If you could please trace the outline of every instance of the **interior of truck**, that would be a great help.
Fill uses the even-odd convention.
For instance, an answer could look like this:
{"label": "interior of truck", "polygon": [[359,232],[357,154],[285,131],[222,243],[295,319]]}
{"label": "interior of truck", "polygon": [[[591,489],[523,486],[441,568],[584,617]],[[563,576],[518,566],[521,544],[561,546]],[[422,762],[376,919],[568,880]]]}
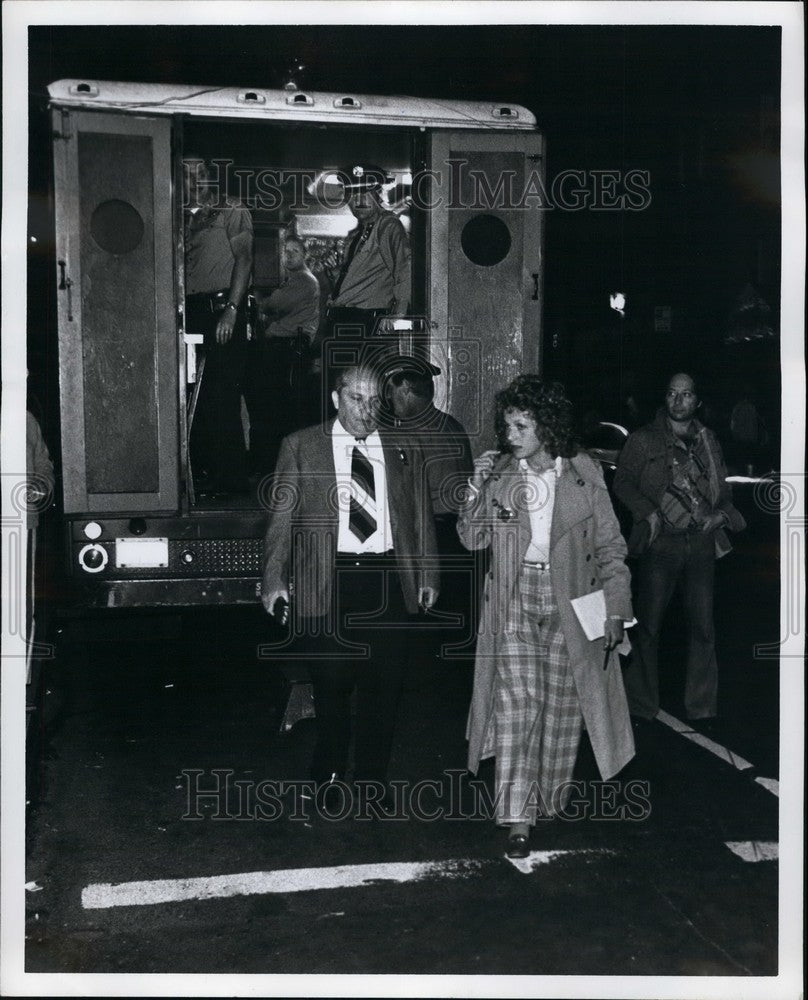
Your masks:
{"label": "interior of truck", "polygon": [[[314,336],[301,341],[287,377],[280,388],[275,382],[271,391],[283,398],[287,432],[316,422],[322,417],[319,353],[327,302],[357,220],[350,210],[337,172],[358,164],[374,164],[390,177],[382,192],[384,207],[398,216],[409,235],[413,262],[412,313],[423,313],[425,222],[412,207],[410,196],[412,173],[423,160],[423,134],[406,130],[315,126],[296,123],[273,124],[191,120],[183,124],[175,178],[181,177],[184,157],[204,160],[216,192],[238,200],[249,210],[253,232],[253,263],[249,291],[244,379],[255,378],[263,357],[261,343],[267,339],[267,316],[262,314],[271,294],[287,280],[283,250],[285,241],[293,235],[304,244],[306,265],[319,285],[319,326]],[[260,480],[272,470],[256,465],[255,421],[251,427],[250,404],[256,390],[240,393],[240,415],[249,479],[245,489],[209,489],[191,444],[205,391],[206,366],[211,367],[202,338],[186,324],[181,370],[186,396],[183,433],[187,499],[192,510],[203,511],[254,508],[259,501]],[[183,259],[179,285],[185,288]],[[178,207],[178,219],[188,205]]]}

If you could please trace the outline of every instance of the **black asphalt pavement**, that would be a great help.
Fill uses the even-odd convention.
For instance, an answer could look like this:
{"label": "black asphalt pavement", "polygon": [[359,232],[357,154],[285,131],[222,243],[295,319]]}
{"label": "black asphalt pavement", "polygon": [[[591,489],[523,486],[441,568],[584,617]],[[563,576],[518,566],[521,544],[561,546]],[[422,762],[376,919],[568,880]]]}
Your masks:
{"label": "black asphalt pavement", "polygon": [[[277,663],[256,659],[255,647],[271,633],[260,608],[148,614],[121,613],[61,621],[56,659],[45,668],[43,696],[30,732],[27,880],[42,888],[27,894],[26,967],[29,972],[549,974],[767,976],[777,973],[778,909],[777,860],[743,860],[727,843],[771,852],[778,843],[778,797],[756,778],[778,779],[778,662],[754,658],[754,644],[777,641],[779,572],[764,524],[719,567],[717,614],[722,715],[708,737],[752,765],[727,760],[658,720],[637,729],[637,756],[610,789],[601,785],[585,738],[576,771],[575,817],[540,824],[531,841],[532,858],[518,866],[504,858],[504,832],[473,814],[481,788],[466,782],[464,728],[470,688],[470,664],[445,659],[428,636],[413,661],[402,700],[391,775],[408,795],[425,778],[443,783],[425,788],[419,809],[403,802],[399,818],[358,819],[352,797],[347,819],[328,820],[310,799],[282,797],[271,808],[271,782],[305,777],[315,723],[304,719],[283,735],[278,728],[288,689]],[[663,699],[667,714],[682,721],[680,615],[672,613],[665,648]],[[181,891],[195,897],[153,902],[154,883],[192,879]],[[107,906],[95,905],[106,891],[90,887],[134,883],[132,898]],[[222,890],[203,880],[263,872]],[[230,791],[193,800],[190,790],[222,790],[227,779]],[[481,769],[481,785],[491,790],[490,762]]]}

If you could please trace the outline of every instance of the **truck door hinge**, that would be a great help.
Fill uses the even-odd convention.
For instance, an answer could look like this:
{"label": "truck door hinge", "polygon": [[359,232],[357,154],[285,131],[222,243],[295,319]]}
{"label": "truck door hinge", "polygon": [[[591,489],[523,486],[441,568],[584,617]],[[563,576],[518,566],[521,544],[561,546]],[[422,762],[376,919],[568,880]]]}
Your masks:
{"label": "truck door hinge", "polygon": [[58,288],[60,290],[66,291],[67,295],[67,303],[68,321],[73,323],[72,294],[72,280],[66,275],[66,261],[60,259],[57,263],[60,271],[60,278]]}
{"label": "truck door hinge", "polygon": [[65,109],[61,109],[57,128],[57,120],[54,116],[54,126],[53,137],[56,139],[68,140],[72,138],[72,120],[69,111]]}

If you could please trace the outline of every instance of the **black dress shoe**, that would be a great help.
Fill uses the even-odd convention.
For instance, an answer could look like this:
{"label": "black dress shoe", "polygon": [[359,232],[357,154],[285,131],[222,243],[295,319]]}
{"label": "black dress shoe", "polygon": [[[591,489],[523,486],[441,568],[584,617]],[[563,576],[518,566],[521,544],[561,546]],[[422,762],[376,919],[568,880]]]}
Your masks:
{"label": "black dress shoe", "polygon": [[506,854],[507,858],[522,859],[529,856],[528,836],[523,834],[510,834],[507,843]]}

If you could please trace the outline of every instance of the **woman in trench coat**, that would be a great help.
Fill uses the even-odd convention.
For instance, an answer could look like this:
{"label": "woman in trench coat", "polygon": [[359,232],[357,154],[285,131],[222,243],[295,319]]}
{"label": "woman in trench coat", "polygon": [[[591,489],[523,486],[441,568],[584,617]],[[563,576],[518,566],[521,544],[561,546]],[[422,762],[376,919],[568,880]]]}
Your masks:
{"label": "woman in trench coat", "polygon": [[[602,779],[609,780],[634,756],[633,736],[616,647],[623,639],[624,622],[632,619],[629,573],[624,561],[626,549],[599,467],[587,454],[577,451],[571,428],[571,407],[561,386],[534,375],[521,375],[496,396],[496,423],[501,451],[487,451],[476,460],[467,501],[459,516],[458,533],[467,549],[491,548],[476,651],[474,686],[468,724],[469,770],[476,773],[481,759],[495,755],[495,806],[497,823],[508,828],[507,856],[526,857],[530,830],[538,817],[562,813],[571,791],[571,781],[583,724],[587,730]],[[604,592],[605,618],[602,637],[588,641],[570,601],[600,589]]]}

